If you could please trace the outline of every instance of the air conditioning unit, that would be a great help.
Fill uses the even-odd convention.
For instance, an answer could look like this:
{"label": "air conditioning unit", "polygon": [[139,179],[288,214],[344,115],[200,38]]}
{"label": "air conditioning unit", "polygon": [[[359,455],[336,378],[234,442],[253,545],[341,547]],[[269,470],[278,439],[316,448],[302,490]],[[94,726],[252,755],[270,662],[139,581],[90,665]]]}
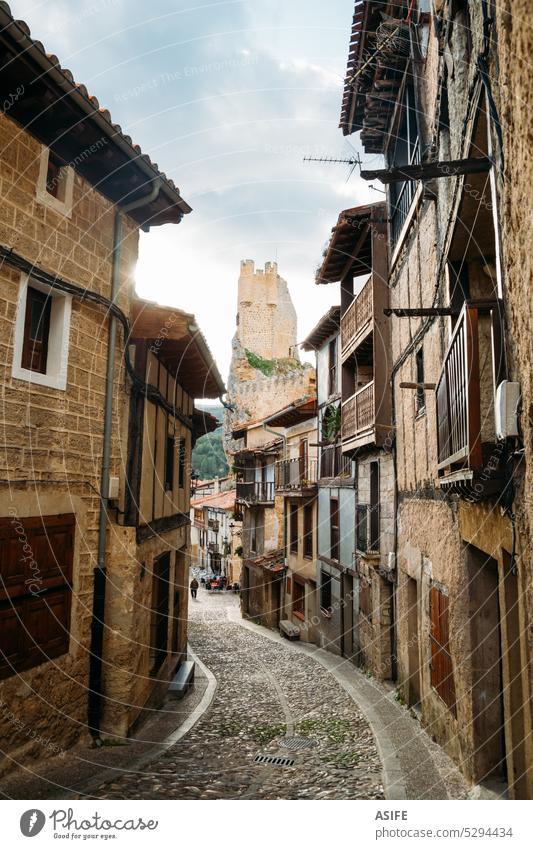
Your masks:
{"label": "air conditioning unit", "polygon": [[518,436],[518,415],[517,411],[520,398],[520,383],[504,380],[498,386],[496,391],[495,408],[495,419],[496,435],[498,439],[502,439]]}

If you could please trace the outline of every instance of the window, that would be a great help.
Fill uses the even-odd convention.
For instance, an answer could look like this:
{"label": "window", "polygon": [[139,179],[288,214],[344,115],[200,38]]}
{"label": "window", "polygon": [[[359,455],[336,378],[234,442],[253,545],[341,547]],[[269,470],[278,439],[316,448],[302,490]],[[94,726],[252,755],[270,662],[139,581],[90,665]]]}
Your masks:
{"label": "window", "polygon": [[303,620],[305,617],[305,585],[296,579],[294,579],[293,587],[292,606],[292,611],[295,616]]}
{"label": "window", "polygon": [[313,555],[313,503],[304,504],[304,527],[303,550],[303,556],[307,559],[312,559]]}
{"label": "window", "polygon": [[37,187],[37,200],[41,203],[47,205],[66,217],[70,217],[72,213],[74,174],[72,167],[68,166],[55,154],[44,146],[41,152],[40,169]]}
{"label": "window", "polygon": [[67,381],[71,307],[72,296],[58,292],[51,287],[37,282],[23,274],[20,285],[14,331],[14,344],[12,368],[12,376],[17,379],[62,390],[66,388]]}
{"label": "window", "polygon": [[[424,362],[423,347],[420,347],[416,352],[415,356],[416,376],[416,384],[424,384]],[[425,410],[425,392],[423,388],[418,387],[416,390],[415,400],[416,410],[417,414],[422,414]]]}
{"label": "window", "polygon": [[0,560],[2,567],[2,579],[0,587],[0,678],[6,678],[17,672],[34,667],[67,653],[69,648],[75,517],[71,513],[53,516],[24,518],[8,517],[0,519]]}
{"label": "window", "polygon": [[368,505],[364,504],[358,504],[356,508],[356,547],[359,552],[366,553],[368,549]]}
{"label": "window", "polygon": [[298,554],[298,504],[291,504],[290,509],[290,552],[294,554]]}
{"label": "window", "polygon": [[167,435],[166,439],[165,458],[165,478],[164,487],[165,491],[169,491],[172,492],[174,480],[174,438]]}
{"label": "window", "polygon": [[292,595],[292,582],[290,577],[286,577],[286,592],[288,595]]}
{"label": "window", "polygon": [[[391,132],[392,146],[387,152],[387,164],[389,168],[420,163],[420,148],[414,89],[413,84],[408,82],[405,86],[403,93],[399,112],[400,116],[398,127]],[[389,194],[391,238],[392,246],[396,245],[416,192],[417,182],[413,180],[408,180],[404,182],[394,182],[390,184]]]}
{"label": "window", "polygon": [[321,570],[320,597],[320,606],[322,610],[330,612],[332,607],[332,594],[331,587],[332,577],[327,573]]}
{"label": "window", "polygon": [[336,394],[337,390],[337,339],[336,337],[329,342],[328,351],[328,396]]}
{"label": "window", "polygon": [[370,550],[373,552],[379,552],[380,548],[380,502],[379,479],[379,461],[371,461],[370,465]]}
{"label": "window", "polygon": [[331,558],[338,561],[340,552],[339,551],[339,505],[337,499],[330,499],[330,554]]}
{"label": "window", "polygon": [[453,671],[449,642],[449,598],[436,587],[432,586],[430,592],[430,612],[431,622],[430,631],[431,653],[431,684],[451,711],[456,715],[456,706]]}
{"label": "window", "polygon": [[186,441],[183,439],[178,439],[178,480],[179,488],[183,488],[185,484],[185,471],[186,449]]}
{"label": "window", "polygon": [[47,356],[50,327],[51,296],[29,286],[27,290],[21,365],[24,368],[42,374],[46,373]]}

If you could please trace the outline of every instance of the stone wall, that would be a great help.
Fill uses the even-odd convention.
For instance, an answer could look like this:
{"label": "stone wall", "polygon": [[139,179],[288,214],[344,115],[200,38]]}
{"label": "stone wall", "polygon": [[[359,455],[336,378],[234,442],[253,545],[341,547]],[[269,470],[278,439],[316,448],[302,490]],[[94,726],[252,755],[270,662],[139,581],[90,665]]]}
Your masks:
{"label": "stone wall", "polygon": [[296,312],[291,299],[287,283],[278,273],[277,262],[266,262],[264,270],[255,268],[254,260],[243,260],[241,264],[241,271],[238,284],[238,300],[237,337],[242,347],[267,360],[280,359],[297,356],[294,348],[297,342],[296,327],[297,323]]}
{"label": "stone wall", "polygon": [[[67,387],[64,391],[13,378],[12,373],[15,319],[22,275],[4,262],[0,271],[0,344],[1,348],[3,437],[0,476],[10,484],[0,489],[0,516],[7,516],[12,508],[21,517],[74,512],[76,520],[70,647],[68,654],[0,682],[0,699],[22,723],[22,728],[3,711],[0,717],[0,747],[18,761],[55,755],[54,745],[63,751],[86,734],[89,630],[92,606],[93,569],[96,555],[108,323],[107,311],[73,297],[69,341]],[[43,269],[108,297],[111,292],[111,255],[113,240],[114,206],[75,173],[73,180],[73,204],[71,217],[65,217],[37,199],[41,145],[5,115],[0,115],[0,242]],[[111,475],[120,476],[121,462],[120,446],[128,409],[124,388],[122,334],[119,329],[115,369],[114,417],[111,453]],[[125,218],[119,305],[128,313],[133,287],[132,275],[137,255],[137,226]],[[33,731],[50,741],[45,744],[32,735]]]}

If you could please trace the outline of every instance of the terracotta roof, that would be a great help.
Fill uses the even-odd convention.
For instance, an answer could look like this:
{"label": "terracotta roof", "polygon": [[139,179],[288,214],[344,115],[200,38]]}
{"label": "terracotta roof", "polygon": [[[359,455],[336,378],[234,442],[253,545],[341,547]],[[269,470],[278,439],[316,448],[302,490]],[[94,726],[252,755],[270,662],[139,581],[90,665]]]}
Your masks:
{"label": "terracotta roof", "polygon": [[339,331],[340,325],[340,306],[333,306],[328,311],[320,320],[304,341],[301,346],[306,351],[316,350],[321,347],[325,340]]}
{"label": "terracotta roof", "polygon": [[246,447],[236,452],[235,453],[235,457],[241,457],[244,455],[259,455],[273,452],[283,444],[283,439],[280,435],[280,437],[256,447]]}
{"label": "terracotta roof", "polygon": [[0,91],[6,95],[23,86],[23,94],[10,105],[9,116],[56,153],[63,162],[70,165],[114,203],[127,203],[148,194],[155,179],[161,179],[160,196],[150,204],[129,213],[145,229],[158,224],[177,222],[192,209],[181,196],[178,187],[122,129],[120,125],[113,123],[110,112],[81,84],[76,82],[71,71],[62,67],[57,56],[47,53],[42,43],[32,38],[28,25],[23,20],[14,20],[8,3],[0,1],[0,49],[2,56],[0,71]]}
{"label": "terracotta roof", "polygon": [[223,492],[209,495],[199,498],[191,500],[191,506],[197,508],[204,506],[211,507],[216,507],[220,509],[227,510],[233,509],[235,505],[236,491],[237,490],[234,489]]}
{"label": "terracotta roof", "polygon": [[286,569],[283,549],[279,549],[272,552],[252,558],[247,558],[253,565],[260,566],[263,568],[275,573],[283,571]]}
{"label": "terracotta roof", "polygon": [[316,274],[316,284],[324,284],[342,281],[346,275],[360,276],[368,274],[372,271],[372,221],[386,218],[386,205],[382,203],[344,209],[339,215],[337,223],[332,229],[329,243],[321,265]]}

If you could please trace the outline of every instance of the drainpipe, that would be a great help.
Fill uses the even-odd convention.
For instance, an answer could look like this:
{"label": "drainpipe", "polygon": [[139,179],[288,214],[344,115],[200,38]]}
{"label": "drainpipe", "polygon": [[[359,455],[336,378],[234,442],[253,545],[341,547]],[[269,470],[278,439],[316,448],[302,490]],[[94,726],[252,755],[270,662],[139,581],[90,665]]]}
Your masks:
{"label": "drainpipe", "polygon": [[[89,731],[95,740],[96,745],[102,745],[100,734],[103,689],[102,685],[103,651],[106,582],[106,539],[113,407],[114,373],[116,347],[117,319],[110,314],[106,375],[106,388],[104,408],[103,452],[101,470],[100,501],[97,558],[97,564],[94,570],[94,580],[89,671],[88,722]],[[115,211],[112,258],[111,302],[115,303],[120,287],[120,268],[123,231],[123,215],[131,211],[154,201],[158,196],[162,180],[158,177],[154,182],[151,191],[145,196],[120,207]]]}

